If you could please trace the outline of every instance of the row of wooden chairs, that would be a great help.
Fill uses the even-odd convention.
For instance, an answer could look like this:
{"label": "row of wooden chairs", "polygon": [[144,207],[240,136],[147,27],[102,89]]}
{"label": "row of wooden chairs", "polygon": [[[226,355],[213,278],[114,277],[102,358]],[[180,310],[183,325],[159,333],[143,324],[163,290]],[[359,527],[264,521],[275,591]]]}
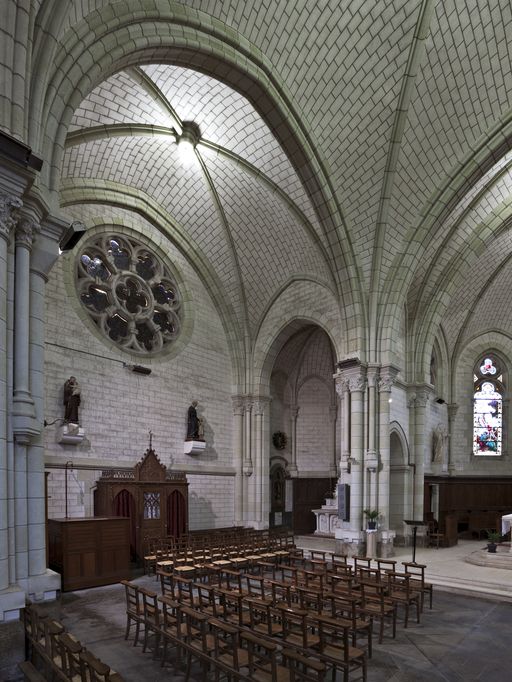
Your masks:
{"label": "row of wooden chairs", "polygon": [[[397,560],[354,556],[353,564],[349,564],[345,557],[323,551],[311,550],[309,556],[302,559],[295,557],[295,564],[311,565],[311,570],[322,573],[335,572],[348,576],[346,582],[348,587],[351,583],[355,588],[361,578],[378,582],[387,582],[387,574],[391,572],[398,573]],[[420,607],[423,611],[425,595],[429,597],[429,606],[432,610],[433,602],[433,585],[425,580],[426,565],[415,562],[402,562],[404,573],[409,576],[408,580],[412,591],[417,591],[420,595]]]}
{"label": "row of wooden chairs", "polygon": [[[404,627],[408,626],[410,606],[415,607],[417,623],[420,617],[420,593],[411,589],[408,575],[391,572],[386,572],[386,581],[375,581],[374,576],[369,579],[360,577],[355,586],[355,578],[337,573],[327,574],[286,565],[272,566],[273,572],[264,574],[270,564],[259,562],[260,574],[246,574],[228,569],[219,570],[213,584],[209,584],[205,589],[217,588],[230,596],[249,597],[269,605],[275,605],[280,602],[292,606],[297,604],[301,607],[344,617],[349,622],[355,643],[356,633],[368,631],[368,649],[371,656],[371,628],[367,628],[369,618],[380,622],[379,642],[383,641],[384,627],[389,624],[395,637],[398,605],[404,608]],[[193,606],[195,598],[192,593],[201,594],[202,589],[199,584],[174,573],[161,571],[160,576],[162,593],[169,593],[181,601],[184,593],[188,602]],[[359,568],[361,573],[369,569]]]}
{"label": "row of wooden chairs", "polygon": [[252,529],[243,529],[236,533],[221,535],[209,535],[186,537],[175,540],[171,538],[158,539],[149,541],[147,550],[144,556],[144,568],[146,575],[154,572],[158,563],[169,561],[178,556],[189,558],[188,557],[201,554],[212,557],[223,558],[228,554],[236,554],[247,555],[252,551],[258,552],[264,549],[277,551],[284,550],[294,547],[293,533],[287,532],[269,532],[268,530],[256,531]]}
{"label": "row of wooden chairs", "polygon": [[[319,591],[302,584],[276,580],[253,574],[243,574],[239,571],[225,570],[219,573],[219,581],[215,584],[195,583],[191,580],[172,574],[160,574],[162,593],[176,600],[220,618],[225,618],[240,625],[246,625],[256,630],[261,629],[259,621],[263,622],[263,628],[268,629],[267,634],[272,634],[271,625],[270,609],[285,605],[291,608],[297,608],[342,619],[349,630],[354,647],[359,636],[366,638],[369,658],[372,654],[372,631],[374,612],[363,612],[359,598],[341,593]],[[393,612],[396,631],[396,607]]]}
{"label": "row of wooden chairs", "polygon": [[[344,594],[359,600],[362,608],[380,620],[380,641],[382,642],[384,624],[390,622],[396,631],[396,612],[398,605],[404,608],[404,627],[408,627],[410,607],[415,608],[417,622],[419,623],[422,609],[424,589],[421,580],[415,578],[415,573],[399,572],[386,568],[373,568],[368,564],[361,566],[361,559],[356,568],[337,564],[335,571],[323,570],[316,563],[314,570],[302,567],[281,565],[274,568],[270,574],[274,580],[279,575],[282,583],[287,584],[294,590],[305,588],[317,594],[317,599],[320,603],[326,593]],[[307,558],[303,564],[309,566]],[[370,558],[363,560],[371,563]],[[409,570],[415,570],[410,565]],[[269,568],[266,564],[265,569]]]}
{"label": "row of wooden chairs", "polygon": [[223,567],[233,567],[247,569],[259,561],[281,562],[287,560],[296,553],[296,549],[290,546],[275,544],[267,545],[260,542],[251,541],[232,545],[225,544],[221,547],[212,546],[208,549],[182,550],[176,550],[155,558],[157,577],[160,570],[173,571],[190,576],[207,575],[211,572]]}
{"label": "row of wooden chairs", "polygon": [[[186,679],[190,677],[192,659],[198,660],[202,668],[202,679],[206,680],[210,671],[215,678],[258,680],[262,682],[286,682],[296,680],[323,680],[327,671],[332,670],[333,680],[337,670],[342,670],[344,680],[348,680],[349,673],[355,669],[362,671],[362,678],[366,681],[366,652],[350,645],[348,625],[340,619],[283,605],[273,608],[255,599],[249,601],[253,620],[248,622],[233,620],[220,592],[219,608],[212,612],[200,600],[189,604],[185,600],[179,601],[169,594],[158,595],[124,580],[127,602],[127,639],[132,626],[136,625],[134,644],[138,642],[140,628],[144,628],[143,652],[147,649],[151,639],[155,656],[161,654],[163,666],[169,647],[175,650],[174,662],[176,666],[186,662]],[[199,582],[197,588],[202,591],[207,587]]]}
{"label": "row of wooden chairs", "polygon": [[46,680],[56,680],[60,682],[123,682],[122,676],[113,670],[88,650],[70,633],[66,631],[62,623],[52,619],[41,613],[35,605],[28,604],[23,611],[23,617],[25,636],[25,660],[19,666],[26,680],[30,682],[42,682]]}

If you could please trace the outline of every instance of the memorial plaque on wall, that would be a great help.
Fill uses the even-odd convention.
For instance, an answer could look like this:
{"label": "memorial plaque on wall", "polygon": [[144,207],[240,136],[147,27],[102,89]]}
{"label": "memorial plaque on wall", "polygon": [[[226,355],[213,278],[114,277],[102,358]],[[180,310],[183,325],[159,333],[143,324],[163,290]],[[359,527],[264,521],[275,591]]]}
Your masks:
{"label": "memorial plaque on wall", "polygon": [[338,516],[341,520],[346,521],[350,521],[350,486],[347,484],[338,484],[338,490],[337,494],[338,502]]}

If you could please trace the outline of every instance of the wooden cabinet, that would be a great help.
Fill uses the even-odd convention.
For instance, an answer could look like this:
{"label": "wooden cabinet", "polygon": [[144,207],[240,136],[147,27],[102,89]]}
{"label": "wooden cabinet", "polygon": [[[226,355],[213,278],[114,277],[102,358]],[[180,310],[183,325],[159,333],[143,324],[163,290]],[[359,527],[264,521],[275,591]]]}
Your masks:
{"label": "wooden cabinet", "polygon": [[133,472],[122,470],[105,470],[97,483],[95,494],[95,515],[104,516],[128,516],[130,520],[130,545],[132,559],[142,560],[149,540],[170,537],[177,538],[188,531],[188,483],[184,473],[168,471],[160,461],[151,446],[146,452],[140,462],[135,465]]}
{"label": "wooden cabinet", "polygon": [[50,568],[60,573],[62,578],[62,590],[65,591],[115,583],[130,576],[129,518],[100,518],[55,519],[48,519],[49,561]]}

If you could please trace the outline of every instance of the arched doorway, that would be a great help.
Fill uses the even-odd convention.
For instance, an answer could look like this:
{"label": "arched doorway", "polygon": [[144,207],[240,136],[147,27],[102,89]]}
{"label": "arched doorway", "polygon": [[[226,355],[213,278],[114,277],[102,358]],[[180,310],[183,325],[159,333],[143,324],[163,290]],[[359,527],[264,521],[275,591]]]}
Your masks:
{"label": "arched doorway", "polygon": [[268,497],[269,509],[269,522],[271,526],[288,525],[297,533],[313,533],[316,527],[315,515],[312,510],[320,508],[334,487],[337,476],[337,462],[339,458],[339,438],[337,426],[338,404],[333,377],[336,364],[336,351],[327,332],[316,324],[305,323],[299,327],[297,323],[288,327],[289,334],[275,355],[270,375],[270,471],[268,479],[270,486]]}
{"label": "arched doorway", "polygon": [[133,497],[127,489],[122,489],[115,497],[113,503],[113,512],[115,516],[129,517],[130,521],[130,556],[132,561],[135,561],[137,557],[136,546],[136,505]]}
{"label": "arched doorway", "polygon": [[276,464],[271,468],[270,475],[270,527],[278,527],[286,525],[285,513],[286,507],[286,491],[285,470],[280,464]]}
{"label": "arched doorway", "polygon": [[174,490],[168,497],[167,504],[167,517],[166,521],[167,525],[167,535],[177,539],[186,532],[187,520],[186,502],[184,497],[178,490]]}
{"label": "arched doorway", "polygon": [[390,497],[389,499],[390,529],[395,530],[398,538],[403,538],[405,534],[404,525],[404,519],[411,517],[411,511],[412,507],[409,497],[409,481],[410,471],[407,460],[405,434],[394,429],[390,435]]}

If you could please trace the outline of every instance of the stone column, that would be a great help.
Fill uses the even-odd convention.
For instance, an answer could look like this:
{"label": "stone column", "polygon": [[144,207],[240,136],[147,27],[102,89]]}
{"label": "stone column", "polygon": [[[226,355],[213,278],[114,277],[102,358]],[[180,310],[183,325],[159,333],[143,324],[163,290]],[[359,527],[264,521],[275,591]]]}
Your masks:
{"label": "stone column", "polygon": [[413,404],[414,414],[414,452],[415,470],[414,493],[414,520],[422,520],[424,515],[423,503],[424,501],[424,474],[426,446],[426,407],[430,396],[426,389],[420,388],[416,390]]}
{"label": "stone column", "polygon": [[233,449],[235,472],[235,479],[234,490],[235,496],[234,513],[235,525],[239,526],[243,524],[243,502],[244,498],[243,494],[244,474],[243,470],[244,466],[244,402],[242,396],[237,395],[232,397],[233,413]]}
{"label": "stone column", "polygon": [[244,462],[244,475],[249,476],[252,474],[253,466],[251,451],[252,441],[252,414],[253,402],[251,396],[245,396],[244,403],[245,427],[245,439]]}
{"label": "stone column", "polygon": [[298,477],[297,456],[297,419],[299,411],[299,407],[294,404],[290,408],[290,423],[291,445],[291,461],[288,467],[287,466],[290,477]]}
{"label": "stone column", "polygon": [[7,256],[9,239],[17,219],[17,212],[22,206],[22,201],[13,196],[1,195],[0,200],[0,591],[5,590],[9,584],[9,526],[8,483],[9,473],[7,449],[8,432],[7,428],[8,394],[7,312],[8,308],[8,261]]}
{"label": "stone column", "polygon": [[390,484],[390,433],[389,429],[390,419],[390,400],[392,387],[397,371],[388,367],[381,369],[378,385],[379,395],[379,444],[380,466],[378,486],[378,506],[380,513],[380,526],[382,530],[389,530],[389,506]]}
{"label": "stone column", "polygon": [[259,528],[262,528],[263,490],[263,479],[264,471],[262,451],[263,437],[263,417],[264,407],[262,401],[256,400],[254,404],[255,439],[254,446],[254,482],[255,504],[254,506],[255,514],[254,518]]}
{"label": "stone column", "polygon": [[268,528],[269,502],[269,424],[268,411],[269,399],[264,396],[260,396],[255,399],[254,406],[255,437],[254,448],[254,465],[255,479],[254,483],[255,495],[255,520],[258,528]]}
{"label": "stone column", "polygon": [[348,380],[345,378],[335,376],[336,393],[340,396],[341,404],[340,436],[341,454],[339,462],[340,470],[340,480],[344,478],[348,473],[350,453],[350,443],[349,439],[350,431],[350,397],[348,387]]}
{"label": "stone column", "polygon": [[[459,405],[455,403],[447,404],[448,416],[448,446],[445,450],[446,454],[446,461],[443,461],[442,470],[444,474],[450,473],[453,469],[452,455],[453,453],[453,434],[456,415],[459,408]],[[473,439],[470,440],[473,444]],[[511,550],[512,548],[512,542],[511,544]]]}
{"label": "stone column", "polygon": [[243,472],[244,476],[243,489],[244,511],[244,520],[248,525],[252,525],[254,521],[254,494],[253,487],[254,481],[252,456],[251,452],[252,444],[252,427],[253,429],[252,417],[253,401],[251,396],[244,396],[244,457]]}
{"label": "stone column", "polygon": [[368,409],[367,432],[367,448],[365,452],[365,470],[367,479],[366,492],[366,497],[364,505],[367,508],[378,509],[377,490],[377,476],[378,460],[376,448],[376,411],[375,407],[376,399],[377,366],[368,366],[367,374],[368,392]]}
{"label": "stone column", "polygon": [[362,513],[364,497],[363,484],[364,430],[364,400],[366,381],[365,373],[361,368],[357,374],[350,377],[349,382],[351,409],[350,415],[351,419],[350,457],[351,467],[350,521],[350,530],[360,532],[362,528]]}
{"label": "stone column", "polygon": [[40,428],[36,421],[34,402],[31,395],[29,382],[30,370],[29,353],[30,335],[30,256],[34,238],[40,227],[32,218],[22,217],[15,230],[15,279],[14,356],[13,430],[15,439],[14,462],[15,528],[16,560],[16,581],[22,584],[26,582],[29,576],[28,502],[27,459],[27,449],[31,438],[40,432]]}
{"label": "stone column", "polygon": [[29,356],[30,282],[30,255],[35,234],[40,228],[38,224],[30,218],[23,217],[18,223],[15,234],[15,305],[14,328],[15,350],[13,412],[13,425],[15,434],[19,434],[26,438],[38,433],[39,429],[35,421],[35,409],[29,386]]}
{"label": "stone column", "polygon": [[[337,423],[338,409],[336,402],[334,402],[329,409],[329,413],[331,428],[331,444],[332,460],[330,470],[330,477],[336,479],[338,478],[339,457],[336,446]],[[336,401],[336,397],[334,395],[334,400]]]}

